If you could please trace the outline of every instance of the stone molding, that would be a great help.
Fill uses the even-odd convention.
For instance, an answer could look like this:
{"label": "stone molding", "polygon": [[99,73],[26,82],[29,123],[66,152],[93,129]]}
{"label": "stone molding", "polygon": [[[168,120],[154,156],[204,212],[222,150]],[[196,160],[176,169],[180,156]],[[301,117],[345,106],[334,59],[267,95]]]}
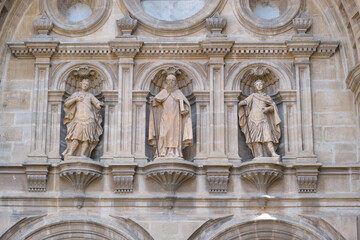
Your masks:
{"label": "stone molding", "polygon": [[155,159],[155,161],[149,163],[145,166],[144,170],[146,174],[146,178],[152,180],[157,183],[167,191],[172,192],[170,193],[175,193],[178,188],[185,182],[190,179],[196,176],[195,169],[196,169],[196,165],[190,162],[180,159]]}
{"label": "stone molding", "polygon": [[240,24],[246,28],[250,31],[256,33],[260,35],[274,35],[279,34],[288,30],[292,28],[292,21],[296,16],[304,7],[305,1],[303,0],[291,0],[287,2],[287,7],[283,13],[279,17],[272,19],[263,19],[255,15],[249,4],[249,0],[232,0],[232,4],[235,15]]}
{"label": "stone molding", "polygon": [[46,192],[47,188],[47,181],[48,169],[51,164],[49,163],[25,163],[22,165],[26,168],[25,172],[27,176],[27,181],[28,191],[31,192]]}
{"label": "stone molding", "polygon": [[349,73],[346,79],[346,83],[348,88],[353,92],[355,96],[355,100],[358,101],[360,94],[360,64],[359,64],[353,68]]}
{"label": "stone molding", "polygon": [[317,188],[319,171],[318,169],[323,165],[321,163],[313,164],[302,164],[298,163],[300,164],[294,164],[294,167],[296,171],[296,175],[298,188],[298,192],[301,193],[315,193],[317,192]]}
{"label": "stone molding", "polygon": [[263,195],[266,194],[269,188],[272,184],[283,176],[284,170],[284,165],[280,163],[273,158],[258,158],[260,159],[255,159],[249,162],[244,163],[241,165],[239,170],[242,178],[252,183],[259,191],[259,193]]}
{"label": "stone molding", "polygon": [[226,193],[227,191],[229,178],[230,168],[233,164],[204,164],[204,168],[206,169],[206,172],[208,184],[208,189],[210,193]]}
{"label": "stone molding", "polygon": [[128,164],[124,163],[115,164],[117,163],[112,163],[108,166],[113,170],[111,170],[113,177],[114,185],[114,192],[117,193],[132,193],[133,191],[133,186],[135,171],[137,164],[131,163]]}
{"label": "stone molding", "polygon": [[198,12],[194,15],[188,18],[182,20],[174,21],[166,21],[157,19],[153,17],[146,13],[141,5],[140,0],[118,0],[123,7],[128,11],[132,17],[138,19],[139,23],[139,27],[153,34],[160,36],[183,36],[197,31],[204,27],[205,19],[207,18],[216,12],[221,12],[225,5],[228,0],[206,0],[203,8]]}
{"label": "stone molding", "polygon": [[[61,35],[70,36],[74,37],[87,35],[94,32],[100,28],[104,24],[111,14],[112,4],[112,0],[102,0],[94,1],[91,7],[92,13],[89,17],[83,20],[78,22],[74,22],[67,19],[64,13],[62,13],[58,5],[60,1],[53,1],[41,0],[41,8],[46,12],[50,19],[54,24],[53,31]],[[82,1],[78,1],[79,3]]]}
{"label": "stone molding", "polygon": [[42,41],[9,42],[7,43],[13,55],[20,59],[34,58],[37,53],[51,54],[49,56],[60,57],[89,56],[96,57],[107,57],[111,56],[115,57],[120,55],[127,56],[142,56],[146,57],[151,56],[172,56],[205,57],[209,54],[225,54],[229,53],[226,57],[233,58],[255,57],[284,58],[290,58],[295,55],[306,54],[316,58],[327,58],[332,56],[336,51],[339,45],[339,41],[299,40],[295,41],[291,40],[280,43],[232,43],[232,41],[205,41],[190,43],[144,43],[140,41],[127,41],[127,38],[106,42],[98,42],[78,43],[74,42]]}

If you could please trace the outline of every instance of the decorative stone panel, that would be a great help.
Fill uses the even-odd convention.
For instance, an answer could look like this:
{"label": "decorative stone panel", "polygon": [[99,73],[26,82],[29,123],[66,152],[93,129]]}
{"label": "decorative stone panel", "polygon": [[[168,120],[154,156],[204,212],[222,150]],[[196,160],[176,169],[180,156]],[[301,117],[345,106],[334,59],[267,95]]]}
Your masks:
{"label": "decorative stone panel", "polygon": [[296,170],[296,175],[298,188],[298,192],[301,193],[316,193],[317,191],[318,177],[319,172],[318,170],[320,166],[321,168],[322,163],[319,163],[315,164],[295,164],[294,167]]}
{"label": "decorative stone panel", "polygon": [[210,193],[225,193],[227,192],[229,177],[229,170],[232,165],[232,164],[211,164],[207,165],[204,165],[206,172],[208,184],[208,189]]}
{"label": "decorative stone panel", "polygon": [[31,192],[46,192],[47,188],[47,179],[48,169],[51,164],[47,163],[24,163],[23,166],[27,169],[25,170],[27,177],[27,181],[28,191]]}
{"label": "decorative stone panel", "polygon": [[133,184],[135,172],[135,167],[136,169],[137,164],[110,164],[111,169],[112,167],[112,172],[115,190],[113,191],[116,193],[132,193],[133,191]]}

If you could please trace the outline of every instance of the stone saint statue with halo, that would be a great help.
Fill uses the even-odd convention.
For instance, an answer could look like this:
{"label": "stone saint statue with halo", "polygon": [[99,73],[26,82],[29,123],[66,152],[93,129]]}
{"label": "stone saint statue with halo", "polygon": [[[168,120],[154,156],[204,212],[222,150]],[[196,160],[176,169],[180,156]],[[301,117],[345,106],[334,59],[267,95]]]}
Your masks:
{"label": "stone saint statue with halo", "polygon": [[280,131],[280,122],[281,122],[276,105],[269,95],[263,92],[265,84],[262,80],[257,80],[254,84],[255,92],[239,103],[239,125],[246,138],[246,143],[253,153],[254,157],[264,157],[269,155],[272,157],[279,157],[279,155],[275,152],[277,148],[281,134]]}

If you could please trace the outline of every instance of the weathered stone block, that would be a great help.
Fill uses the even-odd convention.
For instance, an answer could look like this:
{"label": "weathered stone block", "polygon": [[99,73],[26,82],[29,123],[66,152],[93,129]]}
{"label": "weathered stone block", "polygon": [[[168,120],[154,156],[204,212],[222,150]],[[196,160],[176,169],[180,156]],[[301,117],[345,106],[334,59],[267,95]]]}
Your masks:
{"label": "weathered stone block", "polygon": [[328,92],[316,92],[314,96],[315,107],[315,111],[320,112],[326,112],[330,111],[339,112],[339,111],[344,112],[348,112],[353,111],[353,100],[351,92],[330,91]]}
{"label": "weathered stone block", "polygon": [[356,141],[356,132],[357,132],[355,127],[327,127],[325,128],[324,129],[324,140],[328,142],[351,142]]}
{"label": "weathered stone block", "polygon": [[352,125],[356,123],[355,121],[355,117],[354,113],[350,112],[346,113],[327,113],[319,114],[319,124],[322,125]]}
{"label": "weathered stone block", "polygon": [[20,141],[22,140],[23,128],[19,127],[0,127],[0,140],[3,141]]}
{"label": "weathered stone block", "polygon": [[30,105],[30,101],[31,97],[30,96],[30,92],[26,91],[19,91],[13,92],[8,91],[10,92],[5,92],[3,98],[3,107],[6,109],[29,109]]}

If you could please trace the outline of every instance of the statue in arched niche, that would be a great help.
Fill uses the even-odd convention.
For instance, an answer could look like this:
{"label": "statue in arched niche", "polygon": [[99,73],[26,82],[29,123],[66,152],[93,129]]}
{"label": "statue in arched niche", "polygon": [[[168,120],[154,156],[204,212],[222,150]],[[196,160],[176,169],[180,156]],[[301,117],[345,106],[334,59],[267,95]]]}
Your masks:
{"label": "statue in arched niche", "polygon": [[150,106],[151,104],[149,120],[149,136],[148,140],[150,145],[152,145],[156,149],[155,158],[161,157],[172,158],[183,158],[182,149],[188,146],[191,146],[193,142],[193,138],[191,116],[191,107],[189,102],[182,92],[178,88],[176,82],[176,75],[177,69],[172,67],[167,69],[166,86],[154,97],[150,98]]}
{"label": "statue in arched niche", "polygon": [[258,79],[254,84],[255,92],[239,103],[239,123],[241,130],[244,134],[246,139],[246,143],[253,153],[254,157],[265,157],[269,152],[271,157],[280,157],[276,152],[281,134],[280,129],[280,122],[281,122],[276,105],[269,95],[263,92],[265,85],[264,81]]}
{"label": "statue in arched niche", "polygon": [[66,158],[70,156],[77,156],[85,158],[89,158],[93,150],[98,144],[100,135],[104,132],[101,126],[102,118],[100,114],[100,110],[104,105],[104,103],[100,102],[93,94],[89,92],[90,83],[88,79],[83,79],[81,82],[81,90],[72,94],[64,103],[64,110],[65,112],[64,123],[67,127],[67,134],[65,139],[67,144],[67,147],[63,153],[64,157]]}

